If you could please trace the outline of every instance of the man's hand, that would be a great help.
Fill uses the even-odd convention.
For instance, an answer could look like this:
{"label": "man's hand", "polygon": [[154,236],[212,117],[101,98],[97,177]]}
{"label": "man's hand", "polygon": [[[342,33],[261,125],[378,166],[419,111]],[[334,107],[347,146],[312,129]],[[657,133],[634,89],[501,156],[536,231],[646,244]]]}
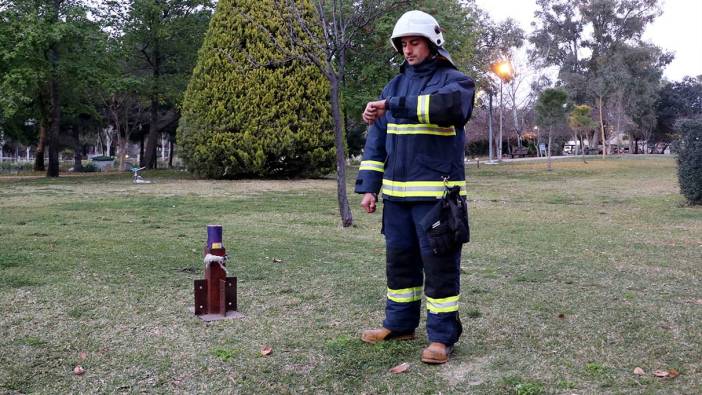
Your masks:
{"label": "man's hand", "polygon": [[376,101],[368,102],[366,107],[362,116],[364,122],[370,125],[378,119],[383,116],[386,110],[385,104],[385,100]]}
{"label": "man's hand", "polygon": [[365,193],[362,199],[361,206],[365,209],[367,213],[374,213],[376,210],[377,195],[373,193]]}

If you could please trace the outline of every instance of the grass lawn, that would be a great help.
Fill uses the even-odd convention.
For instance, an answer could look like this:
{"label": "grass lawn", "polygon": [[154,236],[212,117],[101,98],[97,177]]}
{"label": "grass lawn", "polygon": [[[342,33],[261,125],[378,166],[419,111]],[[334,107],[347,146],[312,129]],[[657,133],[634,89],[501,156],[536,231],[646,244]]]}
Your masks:
{"label": "grass lawn", "polygon": [[[424,319],[416,341],[368,345],[359,341],[360,330],[382,323],[385,286],[384,243],[380,232],[381,214],[361,214],[359,196],[351,196],[355,227],[340,229],[334,180],[260,181],[204,181],[174,171],[145,172],[156,184],[133,185],[129,174],[42,179],[0,178],[0,392],[73,393],[77,392],[406,393],[512,393],[520,395],[546,393],[702,393],[702,208],[685,207],[678,190],[674,159],[652,157],[554,162],[554,172],[545,171],[546,163],[515,163],[468,169],[472,242],[463,250],[461,314],[465,331],[449,364],[432,367],[419,363],[419,354],[425,343]],[[228,270],[239,278],[239,308],[246,318],[205,324],[188,312],[193,302],[192,279],[202,278],[202,250],[209,222],[224,225],[224,243],[231,258]],[[387,370],[406,361],[412,366],[405,374],[392,374]],[[677,378],[655,378],[653,371],[677,369]],[[86,369],[82,377],[72,374],[76,364]],[[266,344],[274,350],[268,357],[260,354]],[[637,366],[646,372],[642,377],[632,373]]]}

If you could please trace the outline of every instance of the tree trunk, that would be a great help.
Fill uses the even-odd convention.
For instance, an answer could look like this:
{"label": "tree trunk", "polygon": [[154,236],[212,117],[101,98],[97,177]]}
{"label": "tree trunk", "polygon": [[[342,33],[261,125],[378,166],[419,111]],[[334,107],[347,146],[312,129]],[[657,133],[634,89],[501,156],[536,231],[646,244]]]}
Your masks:
{"label": "tree trunk", "polygon": [[[59,43],[53,38],[49,47],[48,55],[48,59],[51,66],[50,74],[49,87],[50,107],[48,136],[49,154],[49,165],[47,171],[47,177],[59,177],[59,148],[60,120],[61,116],[60,99],[58,80],[59,53],[58,48]],[[59,24],[59,8],[62,0],[53,0],[51,21],[53,25]]]}
{"label": "tree trunk", "polygon": [[617,150],[620,156],[621,157],[623,149],[622,150],[621,137],[621,126],[622,110],[621,97],[619,100],[618,98],[617,109],[616,133],[617,145]]}
{"label": "tree trunk", "polygon": [[107,156],[113,156],[111,155],[114,151],[112,148],[113,138],[112,134],[109,128],[107,130],[103,130],[105,134],[106,155]]}
{"label": "tree trunk", "polygon": [[[125,167],[128,152],[129,142],[131,131],[129,124],[129,105],[125,104],[123,105],[124,113],[124,118],[123,129],[122,142],[120,148],[121,152],[120,169],[122,171],[128,170]],[[120,115],[116,114],[118,120]],[[126,99],[124,103],[127,103]]]}
{"label": "tree trunk", "polygon": [[144,165],[151,170],[157,168],[157,152],[156,148],[159,135],[158,126],[159,84],[160,72],[160,53],[158,40],[156,40],[153,55],[153,83],[151,95],[151,104],[150,125],[148,137],[146,145]]}
{"label": "tree trunk", "polygon": [[45,171],[45,165],[44,163],[45,155],[44,155],[47,136],[46,124],[44,120],[39,121],[39,140],[35,154],[34,171]]}
{"label": "tree trunk", "polygon": [[548,171],[552,171],[551,153],[552,133],[552,132],[549,128],[548,138],[547,157],[547,169]]}
{"label": "tree trunk", "polygon": [[117,139],[117,149],[119,157],[118,164],[118,170],[123,172],[126,152],[125,153],[126,146],[125,139],[122,134],[120,122],[119,117],[119,113],[117,108],[112,108],[110,112],[112,116]]}
{"label": "tree trunk", "polygon": [[638,145],[632,134],[630,133],[631,136],[629,142],[629,153],[632,154],[637,154],[638,149]]}
{"label": "tree trunk", "polygon": [[347,197],[346,184],[346,162],[342,113],[340,103],[340,89],[338,77],[334,76],[330,78],[331,92],[331,107],[335,133],[336,162],[337,168],[337,196],[340,214],[343,227],[349,227],[353,225],[352,214]]}
{"label": "tree trunk", "polygon": [[168,164],[168,168],[171,169],[173,168],[173,157],[175,146],[175,145],[173,141],[169,139],[169,153]]}
{"label": "tree trunk", "polygon": [[600,128],[603,144],[603,158],[606,157],[606,141],[604,128],[603,119],[603,100],[601,96],[598,96],[598,104],[599,122]]}
{"label": "tree trunk", "polygon": [[144,146],[144,134],[142,134],[140,138],[140,143],[139,147],[140,151],[139,158],[139,167],[145,167],[145,163]]}
{"label": "tree trunk", "polygon": [[147,137],[146,144],[144,151],[144,166],[150,169],[155,169],[157,166],[157,155],[156,148],[158,140],[158,102],[157,95],[153,94],[151,102],[151,111],[149,132]]}
{"label": "tree trunk", "polygon": [[58,53],[54,47],[50,51],[50,57],[52,60],[52,75],[49,82],[50,88],[50,112],[48,138],[49,152],[49,165],[47,171],[47,177],[59,177],[59,148],[60,120],[61,114],[57,71]]}
{"label": "tree trunk", "polygon": [[76,127],[73,129],[74,147],[74,161],[73,172],[83,172],[82,161],[82,147],[80,143],[80,129]]}
{"label": "tree trunk", "polygon": [[163,133],[161,133],[161,149],[162,147],[161,154],[161,158],[162,162],[165,162],[166,160],[166,148],[168,140],[165,136],[167,136],[167,134]]}
{"label": "tree trunk", "polygon": [[513,101],[512,112],[513,114],[514,130],[517,135],[517,146],[520,147],[522,146],[521,139],[521,129],[519,125],[517,110],[517,107],[515,103],[514,96],[512,96]]}
{"label": "tree trunk", "polygon": [[[596,130],[592,132],[592,139],[589,139],[589,151],[595,150],[595,153],[599,144],[599,132],[598,134]],[[589,133],[584,133],[587,134]]]}

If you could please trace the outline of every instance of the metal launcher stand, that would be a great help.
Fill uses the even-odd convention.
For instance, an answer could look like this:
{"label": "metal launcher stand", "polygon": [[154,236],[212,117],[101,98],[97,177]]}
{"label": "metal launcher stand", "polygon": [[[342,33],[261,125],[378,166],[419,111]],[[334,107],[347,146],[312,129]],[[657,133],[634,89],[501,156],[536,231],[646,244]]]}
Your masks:
{"label": "metal launcher stand", "polygon": [[208,240],[204,250],[205,280],[194,280],[194,297],[195,301],[194,314],[206,322],[219,320],[240,318],[244,316],[237,312],[237,277],[227,277],[226,263],[228,259],[222,241],[222,225],[207,225]]}

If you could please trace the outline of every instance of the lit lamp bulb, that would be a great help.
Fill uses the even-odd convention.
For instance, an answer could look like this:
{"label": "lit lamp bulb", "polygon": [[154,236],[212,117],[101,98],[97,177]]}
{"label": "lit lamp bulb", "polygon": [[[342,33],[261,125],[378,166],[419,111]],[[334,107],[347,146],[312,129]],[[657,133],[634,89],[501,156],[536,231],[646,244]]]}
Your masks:
{"label": "lit lamp bulb", "polygon": [[509,63],[504,62],[506,63],[501,63],[499,66],[499,73],[504,76],[507,76],[511,74],[511,68],[509,64]]}

